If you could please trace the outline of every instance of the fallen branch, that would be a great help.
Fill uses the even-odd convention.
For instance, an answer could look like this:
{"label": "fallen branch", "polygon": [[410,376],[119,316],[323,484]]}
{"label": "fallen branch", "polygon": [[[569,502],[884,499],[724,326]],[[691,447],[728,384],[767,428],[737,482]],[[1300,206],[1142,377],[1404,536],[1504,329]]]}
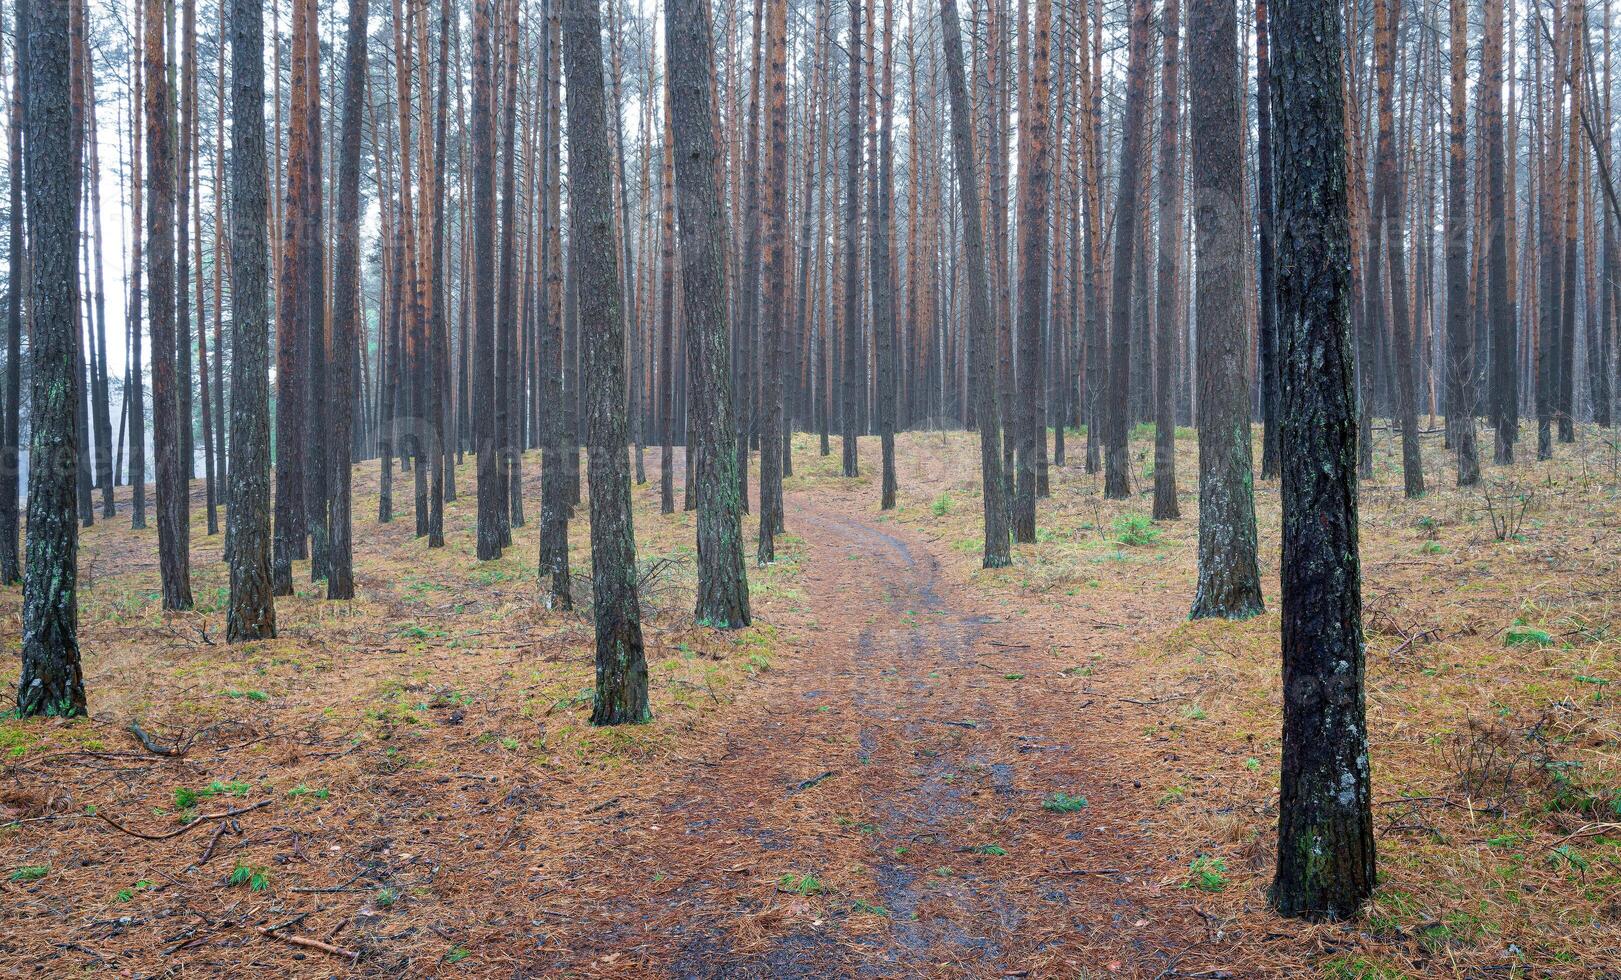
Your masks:
{"label": "fallen branch", "polygon": [[198,861],[198,866],[206,865],[212,857],[220,839],[230,827],[229,822],[223,822],[219,826],[202,853]]}
{"label": "fallen branch", "polygon": [[789,793],[799,792],[807,790],[836,775],[835,771],[826,771],[819,775],[799,782]]}
{"label": "fallen branch", "polygon": [[318,940],[299,936],[283,934],[273,931],[280,926],[268,928],[264,927],[256,927],[255,931],[267,938],[279,940],[302,947],[316,950],[347,959],[352,963],[357,962],[360,955],[359,951],[351,950]]}
{"label": "fallen branch", "polygon": [[98,809],[95,816],[123,833],[145,840],[154,841],[168,840],[182,835],[209,821],[226,819],[247,813],[269,805],[273,800],[267,799],[247,806],[228,810],[220,813],[201,815],[191,822],[176,830],[157,835],[149,835],[126,827],[109,817]]}
{"label": "fallen branch", "polygon": [[185,749],[173,746],[166,746],[159,743],[141,727],[138,721],[132,720],[127,729],[133,734],[143,747],[153,754],[169,757],[182,757]]}

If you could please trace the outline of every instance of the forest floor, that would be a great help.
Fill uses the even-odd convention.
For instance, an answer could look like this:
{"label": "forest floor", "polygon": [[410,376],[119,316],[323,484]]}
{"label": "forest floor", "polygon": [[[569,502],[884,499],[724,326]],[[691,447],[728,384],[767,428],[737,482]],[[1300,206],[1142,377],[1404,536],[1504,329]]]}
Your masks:
{"label": "forest floor", "polygon": [[[154,530],[130,531],[127,508],[83,534],[81,618],[90,719],[0,721],[0,972],[311,975],[1271,977],[1621,977],[1621,691],[1621,448],[1613,434],[1586,429],[1551,462],[1488,469],[1486,490],[1457,491],[1438,436],[1425,437],[1430,495],[1404,500],[1388,434],[1379,432],[1376,479],[1362,486],[1362,552],[1380,889],[1360,922],[1309,926],[1268,913],[1279,750],[1277,482],[1256,481],[1266,614],[1241,623],[1186,621],[1195,581],[1197,455],[1189,432],[1179,438],[1182,521],[1149,523],[1147,497],[1105,502],[1071,434],[1071,466],[1053,467],[1036,544],[1017,547],[1011,569],[981,571],[977,441],[964,433],[900,436],[900,506],[877,511],[877,440],[861,441],[861,477],[846,480],[810,437],[798,436],[778,563],[748,570],[756,625],[729,635],[693,623],[693,514],[659,515],[656,449],[635,495],[654,721],[607,731],[588,726],[593,647],[588,617],[545,610],[536,590],[538,463],[525,457],[528,516],[502,560],[474,561],[472,459],[457,472],[462,498],[446,507],[446,549],[414,538],[409,480],[396,479],[396,520],[376,523],[377,464],[356,470],[356,602],[327,603],[318,584],[278,603],[278,640],[224,645],[225,572],[195,491],[192,614],[160,612]],[[15,685],[20,593],[0,591],[0,685]],[[583,506],[570,530],[575,583],[587,608],[589,553]],[[1137,490],[1151,488],[1151,429],[1133,442]],[[169,755],[141,746],[133,722]]]}

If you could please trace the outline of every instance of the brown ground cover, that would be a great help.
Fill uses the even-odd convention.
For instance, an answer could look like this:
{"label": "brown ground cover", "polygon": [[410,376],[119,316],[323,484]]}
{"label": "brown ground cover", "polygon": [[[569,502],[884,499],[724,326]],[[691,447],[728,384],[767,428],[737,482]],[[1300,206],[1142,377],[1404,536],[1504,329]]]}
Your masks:
{"label": "brown ground cover", "polygon": [[[969,434],[900,437],[901,507],[880,515],[869,477],[847,480],[801,436],[788,489],[786,558],[750,576],[757,625],[728,635],[692,623],[692,514],[658,515],[656,479],[635,492],[655,722],[629,729],[590,729],[590,620],[543,609],[534,586],[538,527],[531,520],[501,561],[472,558],[472,465],[458,471],[462,499],[446,508],[447,549],[428,551],[407,512],[388,526],[375,524],[376,464],[357,470],[357,601],[327,604],[315,585],[279,604],[280,638],[233,648],[223,644],[224,567],[194,508],[194,614],[160,613],[154,531],[130,532],[126,512],[84,534],[82,628],[92,718],[0,722],[0,958],[4,971],[306,975],[1400,977],[1621,975],[1621,709],[1617,708],[1621,519],[1614,437],[1585,429],[1556,462],[1489,471],[1486,491],[1452,489],[1438,437],[1426,440],[1431,496],[1405,501],[1382,433],[1377,476],[1362,492],[1369,696],[1382,886],[1362,922],[1308,927],[1267,912],[1278,754],[1277,485],[1256,485],[1268,614],[1243,623],[1185,622],[1194,582],[1197,464],[1191,438],[1180,439],[1184,521],[1150,524],[1146,499],[1109,503],[1079,466],[1054,467],[1038,540],[998,573],[978,569],[977,446]],[[15,651],[20,595],[0,592],[0,643]],[[589,587],[584,520],[570,528],[577,584]],[[1132,445],[1139,485],[1153,456],[1148,432]],[[862,442],[863,474],[877,471],[876,440]],[[129,731],[135,722],[169,755],[155,754]]]}

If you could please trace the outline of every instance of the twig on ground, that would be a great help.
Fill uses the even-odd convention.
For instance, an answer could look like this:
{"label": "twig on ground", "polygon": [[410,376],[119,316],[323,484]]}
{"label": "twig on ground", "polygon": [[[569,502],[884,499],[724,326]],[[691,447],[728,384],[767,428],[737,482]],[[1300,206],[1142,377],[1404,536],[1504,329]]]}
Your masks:
{"label": "twig on ground", "polygon": [[176,830],[157,835],[150,835],[133,830],[120,824],[98,809],[96,816],[119,831],[144,840],[161,841],[178,837],[207,822],[235,817],[269,805],[273,800],[267,799],[247,806],[228,810],[220,813],[201,815],[191,822]]}

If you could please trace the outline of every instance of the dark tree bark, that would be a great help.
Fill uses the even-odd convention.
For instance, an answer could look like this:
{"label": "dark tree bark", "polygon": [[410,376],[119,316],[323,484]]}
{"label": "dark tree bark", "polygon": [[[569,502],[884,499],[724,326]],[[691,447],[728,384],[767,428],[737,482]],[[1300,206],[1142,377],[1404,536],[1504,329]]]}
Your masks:
{"label": "dark tree bark", "polygon": [[573,247],[579,250],[579,313],[588,395],[588,475],[590,486],[593,604],[596,638],[596,688],[591,721],[596,725],[646,722],[651,717],[640,619],[625,412],[623,320],[616,244],[613,240],[613,192],[604,92],[601,30],[596,0],[564,0],[564,59],[567,78],[568,150],[575,167],[571,174],[570,216]]}
{"label": "dark tree bark", "polygon": [[500,434],[496,424],[495,329],[495,213],[492,50],[491,0],[474,0],[472,26],[472,149],[474,281],[471,285],[474,293],[474,421],[477,456],[477,558],[482,561],[500,557],[502,549],[500,523],[504,506],[498,459]]}
{"label": "dark tree bark", "polygon": [[[1179,520],[1175,458],[1175,424],[1173,382],[1176,340],[1180,331],[1182,303],[1179,285],[1179,263],[1182,247],[1183,182],[1180,150],[1179,25],[1179,0],[1165,0],[1161,25],[1165,40],[1162,74],[1157,277],[1156,292],[1155,423],[1154,520]],[[1264,9],[1264,0],[1257,0],[1257,9]]]}
{"label": "dark tree bark", "polygon": [[194,418],[191,378],[192,370],[190,287],[192,273],[188,237],[190,226],[196,132],[194,111],[196,99],[196,0],[184,0],[181,4],[181,60],[183,68],[179,107],[179,141],[176,210],[176,374],[178,378],[178,420],[181,470],[189,499],[189,481],[195,477]]}
{"label": "dark tree bark", "polygon": [[327,587],[328,599],[354,599],[352,559],[351,449],[354,401],[352,371],[353,358],[345,355],[356,347],[359,306],[359,228],[361,139],[367,65],[367,30],[368,0],[350,0],[344,79],[344,99],[339,148],[331,346],[329,425],[326,489],[328,496],[329,541]]}
{"label": "dark tree bark", "polygon": [[430,471],[429,504],[427,535],[429,548],[444,547],[443,517],[444,503],[455,498],[454,469],[447,448],[447,437],[453,430],[450,415],[450,347],[445,313],[449,292],[444,276],[446,157],[446,137],[449,88],[448,71],[450,60],[451,0],[441,0],[439,27],[439,60],[432,160],[432,183],[429,291],[432,298],[427,327],[431,376],[427,382]]}
{"label": "dark tree bark", "polygon": [[1263,610],[1257,559],[1257,535],[1252,493],[1253,473],[1248,374],[1249,351],[1244,317],[1245,259],[1248,236],[1242,205],[1242,154],[1236,12],[1235,0],[1193,4],[1189,20],[1193,192],[1197,289],[1200,493],[1199,576],[1191,617],[1246,618]]}
{"label": "dark tree bark", "polygon": [[189,489],[182,464],[178,386],[176,376],[175,300],[175,148],[170,128],[174,110],[170,90],[165,34],[165,0],[147,0],[144,50],[147,177],[147,247],[155,451],[157,473],[158,545],[163,607],[167,610],[188,610],[192,604],[189,573]]}
{"label": "dark tree bark", "polygon": [[1465,119],[1467,111],[1467,17],[1465,0],[1449,0],[1450,44],[1450,97],[1446,260],[1448,336],[1447,411],[1449,429],[1458,457],[1457,483],[1462,487],[1476,485],[1480,476],[1476,447],[1475,412],[1475,335],[1470,321],[1468,243],[1470,223],[1466,208],[1467,169],[1465,143]]}
{"label": "dark tree bark", "polygon": [[285,167],[287,184],[276,309],[277,375],[275,458],[275,523],[273,553],[273,586],[276,595],[293,595],[292,562],[307,555],[307,511],[305,503],[304,449],[309,363],[306,276],[303,266],[308,257],[305,201],[316,190],[308,186],[311,173],[307,157],[315,150],[308,145],[310,130],[304,121],[310,73],[308,27],[312,18],[303,17],[304,0],[296,0],[293,14],[291,81],[292,116]]}
{"label": "dark tree bark", "polygon": [[1028,106],[1021,102],[1021,160],[1019,176],[1019,314],[1017,326],[1018,357],[1017,466],[1013,512],[1013,537],[1018,542],[1036,541],[1036,505],[1039,443],[1044,440],[1040,400],[1044,387],[1042,364],[1042,324],[1050,225],[1049,206],[1051,174],[1050,149],[1048,144],[1051,10],[1050,0],[1036,0],[1034,26],[1030,42]]}
{"label": "dark tree bark", "polygon": [[1261,479],[1270,480],[1279,476],[1277,351],[1278,343],[1275,311],[1274,228],[1275,197],[1273,183],[1271,137],[1271,104],[1267,94],[1270,75],[1269,29],[1267,19],[1267,0],[1255,0],[1257,85],[1257,167],[1258,281],[1259,361],[1262,421],[1263,425]]}
{"label": "dark tree bark", "polygon": [[961,28],[955,0],[941,0],[942,33],[952,121],[952,143],[963,222],[963,242],[968,294],[968,341],[973,373],[981,381],[973,386],[974,411],[979,423],[981,450],[981,477],[985,532],[982,566],[988,569],[1011,565],[1009,516],[1006,504],[999,430],[995,422],[1000,416],[996,386],[990,382],[995,370],[994,326],[990,303],[979,193],[979,179],[973,147],[969,100],[961,50]]}
{"label": "dark tree bark", "polygon": [[323,165],[321,63],[318,0],[305,0],[302,14],[305,19],[306,70],[303,112],[292,120],[294,127],[303,126],[306,149],[305,195],[288,203],[304,209],[298,296],[301,329],[305,332],[302,348],[307,374],[303,388],[304,397],[302,458],[304,527],[309,539],[310,581],[320,581],[327,576],[329,529],[326,484],[329,437],[327,415],[329,361],[325,288],[327,275],[322,197],[324,190]]}
{"label": "dark tree bark", "polygon": [[1395,41],[1401,14],[1401,0],[1375,0],[1375,74],[1378,81],[1379,119],[1376,207],[1382,207],[1384,242],[1372,244],[1385,249],[1389,272],[1390,343],[1394,355],[1391,361],[1395,376],[1392,391],[1398,402],[1392,414],[1403,430],[1401,438],[1405,495],[1414,499],[1425,492],[1418,431],[1411,315],[1409,307],[1402,186],[1396,171],[1396,151],[1392,117]]}
{"label": "dark tree bark", "polygon": [[[269,281],[264,223],[241,220],[231,222],[232,348],[226,556],[231,580],[226,635],[229,643],[266,639],[276,636],[271,564],[269,350],[267,301]],[[258,215],[266,212],[267,181],[265,160],[263,6],[258,0],[231,0],[232,107],[230,204],[233,215]]]}
{"label": "dark tree bark", "polygon": [[[130,73],[133,77],[130,136],[131,204],[132,218],[127,325],[129,360],[126,370],[127,426],[129,445],[127,477],[131,486],[131,527],[138,530],[147,528],[145,424],[145,385],[142,368],[142,342],[145,263],[143,257],[144,246],[143,207],[143,155],[140,151],[140,127],[134,118],[137,106],[144,106],[144,73],[131,65]],[[142,22],[145,4],[135,4],[134,15],[137,36]]]}
{"label": "dark tree bark", "polygon": [[[24,237],[23,116],[23,68],[26,63],[25,44],[17,44],[18,56],[9,102],[8,145],[9,194],[6,353],[4,385],[0,392],[4,399],[0,416],[0,586],[16,585],[23,577],[19,559],[20,439],[21,372],[25,242]],[[27,0],[21,0],[17,6],[16,37],[26,37]]]}
{"label": "dark tree bark", "polygon": [[761,328],[757,334],[761,348],[760,367],[760,451],[758,564],[765,565],[775,560],[774,537],[782,523],[782,406],[783,338],[787,311],[788,241],[787,204],[787,131],[786,24],[788,0],[766,0],[765,11],[764,86],[769,129],[763,205],[766,223],[765,247],[767,262],[764,280]]}
{"label": "dark tree bark", "polygon": [[1281,346],[1280,374],[1283,520],[1282,586],[1283,742],[1277,870],[1269,898],[1281,914],[1313,918],[1353,917],[1375,884],[1370,777],[1364,703],[1364,666],[1357,526],[1356,469],[1357,416],[1349,309],[1350,290],[1342,60],[1344,47],[1339,4],[1330,0],[1273,0],[1270,13],[1273,57],[1270,92],[1274,112],[1274,169],[1277,180],[1277,307]]}
{"label": "dark tree bark", "polygon": [[561,396],[562,296],[560,230],[561,184],[556,178],[558,161],[561,75],[557,70],[557,46],[560,41],[560,0],[547,0],[547,38],[544,51],[547,85],[549,161],[546,212],[545,315],[541,325],[539,382],[545,409],[543,418],[542,497],[539,573],[550,579],[546,595],[547,607],[562,610],[572,609],[571,577],[568,552],[569,478],[564,456],[564,413],[560,410]]}
{"label": "dark tree bark", "polygon": [[[844,176],[846,196],[843,235],[844,266],[842,395],[840,413],[842,474],[850,478],[859,475],[858,428],[857,404],[865,390],[865,364],[859,357],[862,312],[859,245],[860,233],[860,203],[862,164],[861,135],[861,0],[849,0],[849,93],[847,117],[847,162]],[[992,376],[986,375],[981,379],[987,381]]]}
{"label": "dark tree bark", "polygon": [[510,546],[513,509],[511,475],[522,444],[513,437],[515,408],[513,395],[518,318],[517,299],[519,294],[516,226],[519,219],[516,178],[521,156],[516,127],[518,94],[517,81],[517,3],[504,3],[506,22],[500,33],[505,53],[500,62],[504,70],[501,141],[506,155],[499,176],[501,196],[500,250],[496,310],[494,421],[496,440],[497,523],[502,547]]}
{"label": "dark tree bark", "polygon": [[[1115,253],[1111,291],[1108,380],[1109,391],[1105,408],[1105,495],[1111,499],[1127,499],[1130,495],[1129,432],[1133,273],[1139,250],[1139,180],[1118,179],[1115,213]],[[1118,174],[1136,175],[1141,164],[1149,54],[1149,10],[1147,0],[1131,0],[1126,99]]]}
{"label": "dark tree bark", "polygon": [[695,446],[697,513],[698,581],[697,620],[718,628],[738,628],[750,622],[749,596],[742,552],[741,513],[732,404],[725,267],[727,242],[712,106],[713,46],[709,6],[704,0],[667,0],[665,29],[669,47],[667,72],[671,117],[668,138],[674,141],[676,189],[682,252],[683,314],[691,355],[693,398],[688,422]]}
{"label": "dark tree bark", "polygon": [[1507,171],[1502,95],[1504,50],[1504,0],[1484,0],[1484,30],[1482,44],[1482,108],[1487,180],[1487,284],[1490,322],[1490,372],[1489,407],[1495,431],[1494,458],[1498,464],[1512,464],[1518,435],[1519,392],[1517,315],[1512,300],[1509,260],[1509,215],[1505,203]]}
{"label": "dark tree bark", "polygon": [[18,4],[18,21],[26,48],[21,74],[24,101],[26,201],[30,251],[31,387],[28,506],[20,672],[16,714],[76,716],[88,713],[77,636],[77,405],[73,373],[78,340],[79,131],[73,126],[70,99],[69,0],[26,0]]}
{"label": "dark tree bark", "polygon": [[676,260],[675,233],[674,149],[668,122],[669,102],[666,98],[667,118],[662,189],[661,262],[658,380],[658,403],[661,455],[660,491],[661,513],[674,514],[674,459],[673,442],[675,435],[674,400],[674,269]]}
{"label": "dark tree bark", "polygon": [[869,265],[873,296],[873,330],[876,373],[876,418],[881,450],[881,509],[893,509],[896,503],[897,481],[895,457],[896,401],[900,380],[897,374],[895,347],[895,296],[891,266],[893,67],[892,31],[894,0],[884,0],[884,50],[883,75],[878,99],[879,129],[876,162],[877,198],[872,220],[872,242]]}

